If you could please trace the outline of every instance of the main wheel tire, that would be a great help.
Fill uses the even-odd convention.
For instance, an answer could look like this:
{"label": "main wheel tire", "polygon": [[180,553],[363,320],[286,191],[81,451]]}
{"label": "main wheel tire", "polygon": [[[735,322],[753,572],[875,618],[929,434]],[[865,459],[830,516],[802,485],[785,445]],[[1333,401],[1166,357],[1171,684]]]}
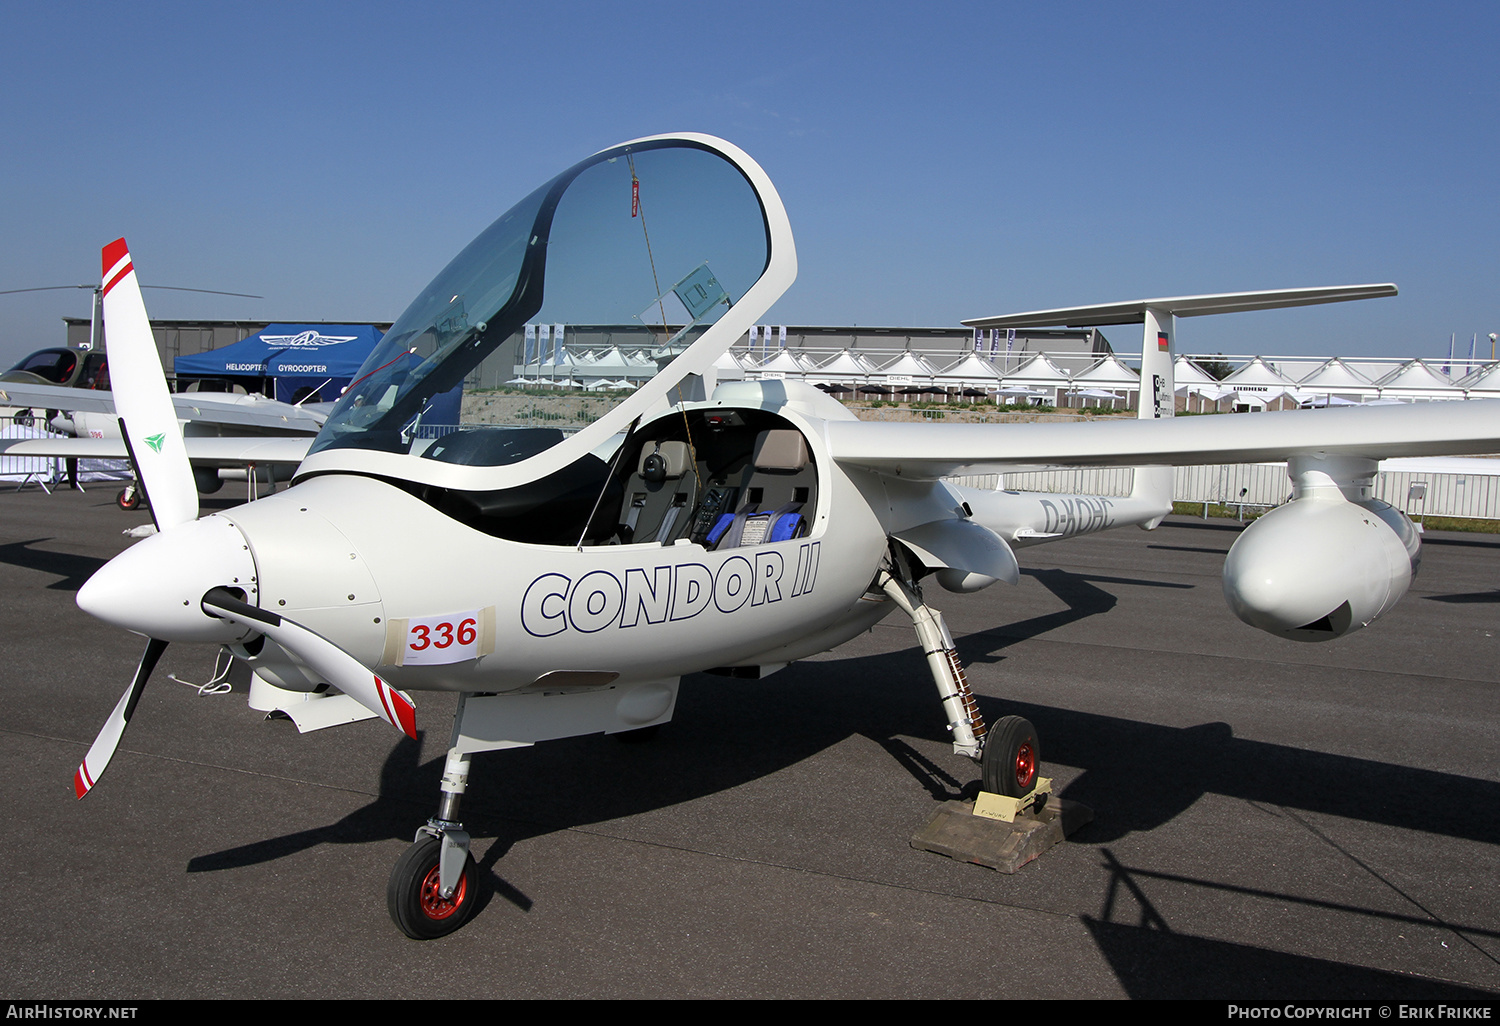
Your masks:
{"label": "main wheel tire", "polygon": [[140,504],[140,494],[139,490],[131,487],[127,487],[119,492],[117,499],[117,504],[121,510],[128,511],[132,511],[138,508]]}
{"label": "main wheel tire", "polygon": [[1005,716],[991,728],[981,756],[982,787],[987,792],[1014,798],[1024,797],[1035,788],[1041,762],[1040,748],[1035,729],[1030,722],[1020,716]]}
{"label": "main wheel tire", "polygon": [[477,869],[472,854],[468,854],[453,895],[445,900],[439,893],[439,856],[442,844],[441,839],[425,836],[410,846],[393,867],[388,884],[388,907],[392,920],[409,938],[421,940],[434,939],[454,932],[466,922],[476,906]]}

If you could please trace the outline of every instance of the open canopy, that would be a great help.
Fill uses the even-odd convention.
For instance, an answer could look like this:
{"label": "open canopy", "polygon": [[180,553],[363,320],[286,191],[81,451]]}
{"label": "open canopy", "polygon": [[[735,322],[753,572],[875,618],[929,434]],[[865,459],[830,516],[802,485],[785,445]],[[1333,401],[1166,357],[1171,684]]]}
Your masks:
{"label": "open canopy", "polygon": [[[300,470],[304,474],[334,470],[362,472],[452,487],[489,489],[521,484],[587,456],[663,401],[692,396],[688,375],[701,375],[780,294],[795,276],[795,256],[784,211],[763,172],[736,148],[708,136],[686,135],[638,140],[596,154],[565,171],[522,200],[485,230],[421,292],[372,353],[329,418]],[[413,447],[433,425],[433,411],[461,392],[474,371],[488,361],[510,378],[524,361],[526,324],[619,325],[613,346],[648,353],[650,368],[627,373],[637,390],[625,393],[605,411],[566,403],[542,411],[558,431],[524,453],[497,436],[477,440],[457,458],[458,447]],[[623,368],[601,376],[619,380]]]}

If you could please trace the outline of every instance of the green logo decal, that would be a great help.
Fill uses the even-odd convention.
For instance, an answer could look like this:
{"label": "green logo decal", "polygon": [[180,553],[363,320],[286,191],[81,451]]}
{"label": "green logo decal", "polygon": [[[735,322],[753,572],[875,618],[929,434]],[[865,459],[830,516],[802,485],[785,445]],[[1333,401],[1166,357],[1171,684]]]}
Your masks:
{"label": "green logo decal", "polygon": [[164,434],[159,433],[154,435],[146,437],[145,441],[154,452],[160,453],[165,440]]}

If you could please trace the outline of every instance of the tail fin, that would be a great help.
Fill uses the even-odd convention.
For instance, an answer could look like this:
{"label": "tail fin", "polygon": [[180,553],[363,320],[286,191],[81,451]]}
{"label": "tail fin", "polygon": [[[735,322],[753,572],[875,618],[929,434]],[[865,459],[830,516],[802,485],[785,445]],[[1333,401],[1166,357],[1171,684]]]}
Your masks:
{"label": "tail fin", "polygon": [[168,389],[126,241],[122,237],[102,248],[103,313],[111,383],[117,416],[141,486],[145,490],[158,531],[198,518],[198,496],[180,428]]}
{"label": "tail fin", "polygon": [[[1143,311],[1143,331],[1138,419],[1156,419],[1169,418],[1175,416],[1175,316],[1171,310],[1147,306]],[[1174,478],[1174,468],[1166,466],[1135,467],[1131,496],[1151,502],[1162,510],[1162,515],[1138,524],[1143,530],[1154,530],[1172,509]]]}
{"label": "tail fin", "polygon": [[[963,325],[976,328],[1069,326],[1086,327],[1144,322],[1138,418],[1143,419],[1171,418],[1175,413],[1174,342],[1176,317],[1294,307],[1397,295],[1394,284],[1366,285],[1304,288],[1148,299],[962,320]],[[1164,515],[1171,510],[1173,470],[1166,467],[1136,468],[1132,497],[1157,500]],[[1140,524],[1147,529],[1156,527],[1161,517]]]}
{"label": "tail fin", "polygon": [[1141,387],[1138,409],[1138,419],[1170,418],[1175,414],[1174,356],[1175,317],[1171,309],[1147,306],[1143,311],[1143,335],[1140,373]]}

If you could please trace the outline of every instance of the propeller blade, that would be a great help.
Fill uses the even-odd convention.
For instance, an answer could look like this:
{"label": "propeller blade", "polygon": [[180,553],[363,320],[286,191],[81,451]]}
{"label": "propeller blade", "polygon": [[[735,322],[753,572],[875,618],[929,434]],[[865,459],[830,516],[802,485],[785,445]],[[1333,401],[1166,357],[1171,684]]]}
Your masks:
{"label": "propeller blade", "polygon": [[212,588],[202,597],[202,607],[205,612],[254,628],[296,656],[324,680],[415,740],[415,707],[408,697],[395,689],[328,639],[291,620],[241,601],[225,588]]}
{"label": "propeller blade", "polygon": [[152,638],[148,642],[133,679],[107,720],[75,773],[74,782],[76,797],[81,799],[95,786],[107,767],[117,748],[146,683],[161,655],[167,647],[167,642]]}
{"label": "propeller blade", "polygon": [[128,449],[159,531],[198,519],[198,495],[175,410],[170,397],[127,244],[123,238],[103,247],[103,313],[110,357],[109,366],[114,401]]}

